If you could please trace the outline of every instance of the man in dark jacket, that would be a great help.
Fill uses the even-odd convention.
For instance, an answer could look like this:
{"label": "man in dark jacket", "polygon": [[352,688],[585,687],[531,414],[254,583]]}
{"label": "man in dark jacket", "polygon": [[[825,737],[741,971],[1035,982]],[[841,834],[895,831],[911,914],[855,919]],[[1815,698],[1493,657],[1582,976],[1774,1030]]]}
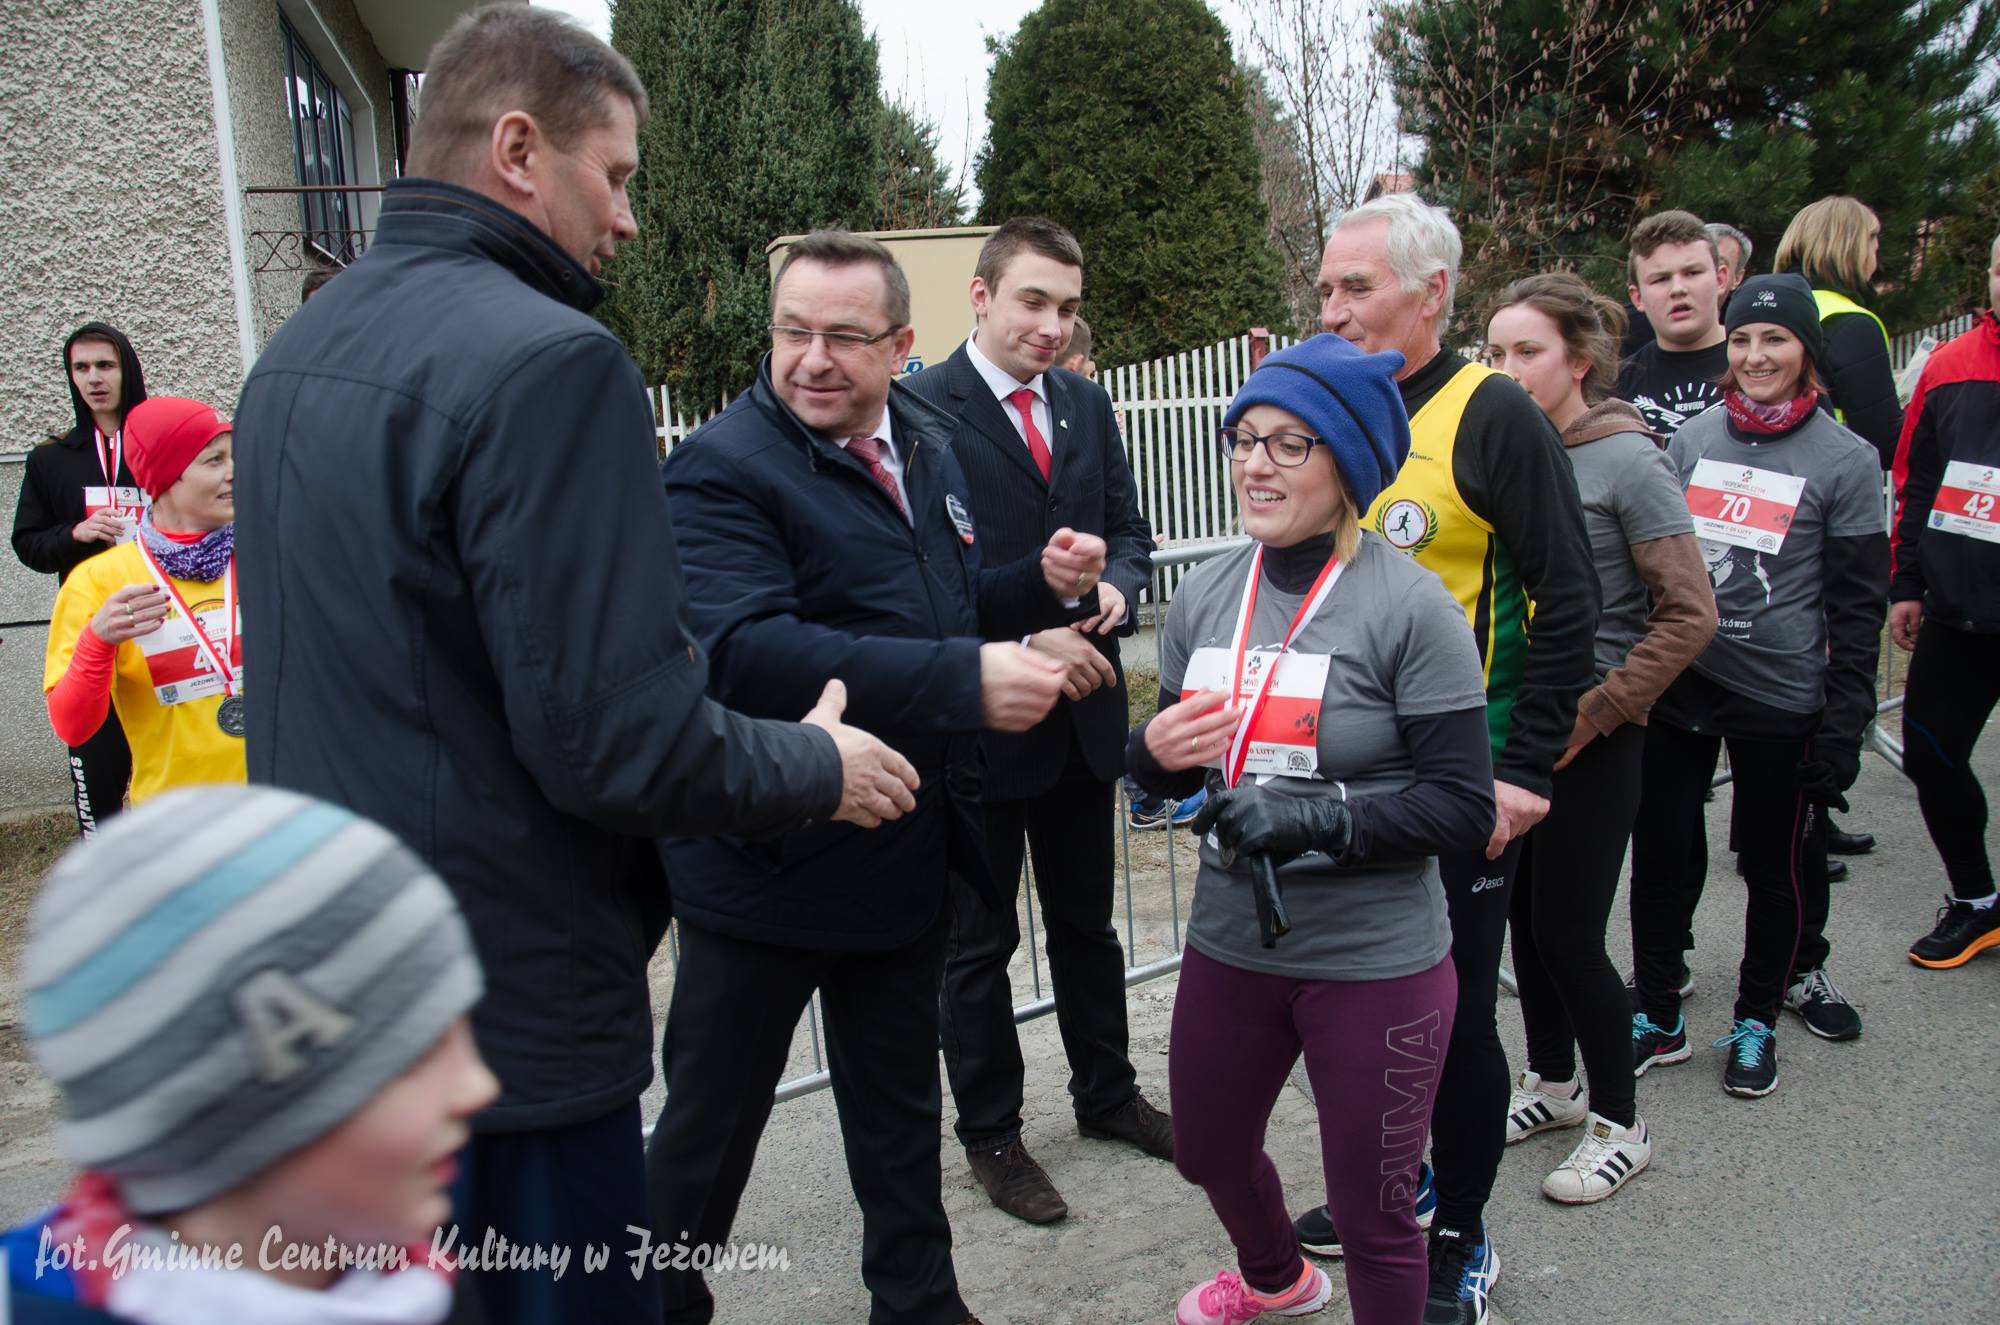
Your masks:
{"label": "man in dark jacket", "polygon": [[[141,365],[127,337],[107,323],[92,321],[75,330],[64,344],[63,365],[76,424],[68,433],[30,451],[24,467],[12,539],[17,556],[29,569],[56,575],[59,585],[78,564],[129,536],[145,499],[125,462],[122,432],[125,415],[146,397]],[[121,809],[132,771],[130,749],[116,714],[110,714],[89,741],[68,751],[80,833],[86,838]]]}
{"label": "man in dark jacket", "polygon": [[[868,825],[913,807],[914,770],[877,740],[838,723],[838,686],[782,723],[745,719],[706,699],[707,661],[686,623],[678,554],[653,466],[654,423],[640,374],[617,340],[586,313],[603,293],[591,271],[635,230],[626,196],[646,94],[625,59],[556,14],[499,5],[462,19],[431,53],[410,178],[390,184],[374,245],[277,332],[247,382],[237,417],[237,533],[243,585],[250,777],[338,802],[395,830],[455,891],[490,979],[474,1030],[503,1093],[478,1119],[458,1189],[459,1246],[479,1248],[489,1227],[515,1245],[625,1247],[646,1218],[638,1097],[651,1078],[647,964],[669,917],[669,894],[651,835],[699,828],[756,835],[835,818]],[[540,1272],[485,1276],[488,1314],[501,1321],[651,1321],[658,1305],[650,1278]]]}
{"label": "man in dark jacket", "polygon": [[[773,285],[773,347],[750,391],[669,455],[664,476],[688,568],[692,619],[713,656],[716,697],[763,716],[796,717],[830,675],[847,679],[854,714],[908,753],[923,777],[915,813],[873,835],[825,825],[762,844],[724,835],[663,844],[675,888],[681,949],[662,1052],[669,1098],[648,1152],[656,1242],[726,1243],[800,1015],[818,988],[851,1182],[864,1215],[862,1277],[874,1298],[873,1323],[955,1325],[968,1317],[956,1284],[940,1190],[940,1093],[935,1052],[940,968],[950,916],[948,874],[958,871],[996,905],[981,838],[978,731],[1024,731],[1046,716],[1061,690],[1063,668],[1016,642],[1025,633],[1096,614],[1103,540],[1063,528],[1022,559],[985,569],[983,536],[952,448],[952,420],[891,380],[911,342],[908,284],[888,251],[871,240],[833,230],[793,243]],[[698,1272],[663,1274],[667,1322],[706,1323],[714,1303]]]}
{"label": "man in dark jacket", "polygon": [[1129,717],[1115,633],[1131,633],[1130,608],[1150,579],[1152,542],[1105,391],[1053,364],[1069,339],[1083,281],[1083,252],[1070,232],[1042,218],[1014,218],[987,237],[970,288],[976,332],[945,361],[910,380],[911,390],[956,417],[953,453],[965,470],[986,556],[1000,562],[1031,553],[1062,525],[1104,536],[1109,558],[1096,619],[1034,635],[1032,645],[1066,665],[1065,703],[1027,733],[986,735],[985,826],[991,874],[1010,904],[990,909],[962,882],[954,887],[954,913],[941,1018],[941,1040],[958,1114],[956,1130],[971,1167],[997,1208],[1032,1223],[1054,1222],[1068,1213],[1057,1188],[1023,1145],[1024,1066],[1014,1019],[1008,966],[1021,940],[1013,898],[1021,880],[1024,849],[1031,849],[1074,1111],[1083,1136],[1126,1140],[1158,1158],[1172,1158],[1172,1123],[1139,1093],[1128,1050],[1123,950],[1112,924],[1114,889],[1113,785],[1122,773]]}

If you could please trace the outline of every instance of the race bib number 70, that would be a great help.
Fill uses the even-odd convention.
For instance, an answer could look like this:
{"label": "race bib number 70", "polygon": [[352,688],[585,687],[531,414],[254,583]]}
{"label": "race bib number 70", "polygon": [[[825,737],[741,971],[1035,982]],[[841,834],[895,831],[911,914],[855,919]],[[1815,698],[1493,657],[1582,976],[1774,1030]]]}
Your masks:
{"label": "race bib number 70", "polygon": [[1704,458],[1697,463],[1685,494],[1697,536],[1766,553],[1777,553],[1789,533],[1803,494],[1805,478],[1743,465],[1732,465]]}

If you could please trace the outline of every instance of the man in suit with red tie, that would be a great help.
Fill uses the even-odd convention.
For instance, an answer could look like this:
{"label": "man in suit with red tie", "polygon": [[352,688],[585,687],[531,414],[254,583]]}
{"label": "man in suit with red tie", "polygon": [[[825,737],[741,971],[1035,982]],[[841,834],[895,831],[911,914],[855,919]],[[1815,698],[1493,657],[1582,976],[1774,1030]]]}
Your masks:
{"label": "man in suit with red tie", "polygon": [[[992,877],[1011,901],[1021,881],[1024,850],[1032,854],[1062,1042],[1072,1071],[1069,1086],[1079,1130],[1086,1137],[1124,1140],[1159,1158],[1172,1158],[1171,1120],[1140,1095],[1128,1051],[1123,952],[1112,923],[1114,861],[1113,802],[1128,727],[1126,693],[1115,637],[1132,632],[1131,607],[1149,580],[1151,541],[1106,392],[1085,377],[1055,366],[1071,335],[1084,278],[1082,252],[1070,232],[1043,218],[1016,218],[999,227],[983,245],[970,290],[977,329],[947,360],[908,380],[911,390],[957,418],[952,449],[969,482],[972,513],[995,563],[1027,554],[1063,527],[1104,537],[1108,549],[1096,615],[1068,627],[1040,632],[1030,642],[1066,667],[1065,701],[1026,732],[984,734],[986,838]],[[955,1129],[973,1170],[998,1208],[1032,1223],[1060,1221],[1068,1206],[1022,1143],[1024,1067],[1014,1022],[1008,966],[1021,938],[1014,906],[992,910],[957,879],[941,1013],[941,1041],[958,1113]]]}

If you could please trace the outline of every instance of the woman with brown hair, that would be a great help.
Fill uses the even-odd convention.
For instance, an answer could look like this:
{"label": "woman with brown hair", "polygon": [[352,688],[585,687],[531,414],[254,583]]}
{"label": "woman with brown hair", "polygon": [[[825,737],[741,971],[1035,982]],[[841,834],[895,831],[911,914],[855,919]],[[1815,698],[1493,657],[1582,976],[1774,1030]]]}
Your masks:
{"label": "woman with brown hair", "polygon": [[[1559,430],[1577,480],[1602,598],[1595,648],[1597,684],[1580,699],[1576,722],[1555,774],[1550,813],[1528,834],[1511,901],[1510,926],[1529,1059],[1507,1108],[1506,1140],[1510,1143],[1547,1129],[1585,1125],[1581,1142],[1541,1184],[1545,1196],[1568,1204],[1608,1198],[1650,1161],[1650,1135],[1636,1108],[1625,992],[1605,949],[1606,928],[1639,798],[1644,729],[1652,703],[1716,631],[1714,603],[1677,476],[1634,406],[1612,397],[1624,312],[1569,273],[1552,273],[1519,280],[1502,293],[1489,314],[1485,362],[1517,379]],[[1589,1078],[1588,1096],[1575,1071],[1579,1046]]]}
{"label": "woman with brown hair", "polygon": [[1888,561],[1879,476],[1871,449],[1820,409],[1822,337],[1812,291],[1800,276],[1787,274],[1752,278],[1732,298],[1726,323],[1729,365],[1724,404],[1685,425],[1669,445],[1714,585],[1719,620],[1715,637],[1656,703],[1643,758],[1643,793],[1633,835],[1632,919],[1638,1005],[1633,1018],[1634,1072],[1690,1058],[1678,989],[1692,910],[1707,864],[1703,802],[1723,742],[1729,746],[1747,905],[1745,943],[1731,1032],[1716,1043],[1730,1050],[1723,1087],[1736,1096],[1763,1097],[1777,1085],[1774,1027],[1780,1008],[1791,1005],[1823,1039],[1854,1039],[1861,1019],[1827,975],[1825,811],[1846,806],[1843,794],[1858,775],[1862,737],[1874,711],[1875,661],[1886,609]]}

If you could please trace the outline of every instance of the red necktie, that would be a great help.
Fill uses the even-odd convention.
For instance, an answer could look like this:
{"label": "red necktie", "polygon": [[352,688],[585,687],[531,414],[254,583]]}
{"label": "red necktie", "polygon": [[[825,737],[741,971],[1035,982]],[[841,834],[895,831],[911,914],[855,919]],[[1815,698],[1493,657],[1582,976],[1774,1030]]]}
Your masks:
{"label": "red necktie", "polygon": [[1014,405],[1019,414],[1024,427],[1026,442],[1033,458],[1045,482],[1049,480],[1051,473],[1051,454],[1045,440],[1038,430],[1033,420],[1032,409],[1035,394],[1030,388],[1022,388],[1008,397],[1010,403]]}
{"label": "red necktie", "polygon": [[889,496],[899,512],[907,521],[908,512],[893,475],[881,461],[880,456],[882,444],[879,438],[858,436],[849,440],[847,450],[864,463],[873,477]]}

